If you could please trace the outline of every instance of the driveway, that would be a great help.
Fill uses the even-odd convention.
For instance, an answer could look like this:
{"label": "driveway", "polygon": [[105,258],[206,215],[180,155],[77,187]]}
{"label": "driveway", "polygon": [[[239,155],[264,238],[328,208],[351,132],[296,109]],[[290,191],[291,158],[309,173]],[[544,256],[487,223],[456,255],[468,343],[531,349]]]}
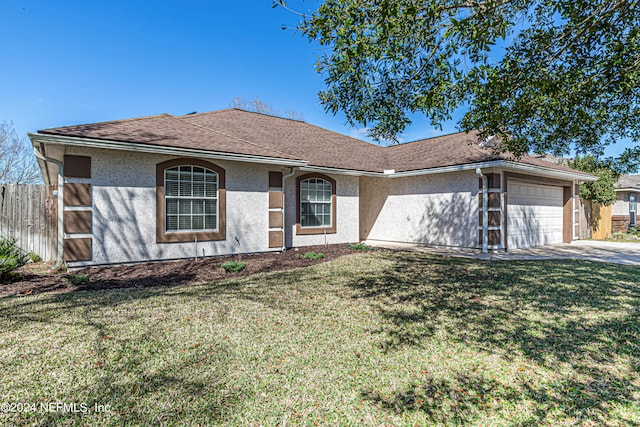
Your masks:
{"label": "driveway", "polygon": [[554,259],[578,259],[640,266],[640,243],[610,242],[587,240],[579,240],[568,244],[562,244],[524,249],[516,249],[503,253],[482,254],[477,251],[452,248],[433,248],[391,243],[373,242],[367,244],[397,249],[418,250],[441,255],[493,260],[531,260]]}
{"label": "driveway", "polygon": [[553,245],[533,248],[511,250],[507,253],[499,254],[480,255],[480,257],[491,259],[581,259],[587,260],[640,266],[640,243],[615,242],[586,240],[578,240],[568,244]]}

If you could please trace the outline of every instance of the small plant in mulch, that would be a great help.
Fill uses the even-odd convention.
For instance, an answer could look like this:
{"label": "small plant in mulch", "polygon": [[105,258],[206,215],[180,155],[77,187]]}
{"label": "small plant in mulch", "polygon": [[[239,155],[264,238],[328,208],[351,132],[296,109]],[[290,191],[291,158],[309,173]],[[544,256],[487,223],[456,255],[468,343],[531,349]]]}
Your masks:
{"label": "small plant in mulch", "polygon": [[10,237],[6,237],[0,236],[0,281],[4,281],[10,279],[12,272],[26,264],[29,259],[29,255],[17,246],[17,239]]}
{"label": "small plant in mulch", "polygon": [[63,279],[67,281],[70,285],[77,286],[79,286],[88,282],[89,280],[88,276],[87,276],[83,274],[70,274],[63,276]]}
{"label": "small plant in mulch", "polygon": [[235,272],[239,272],[243,270],[246,266],[246,262],[227,261],[229,262],[226,262],[222,263],[221,267],[228,273]]}
{"label": "small plant in mulch", "polygon": [[41,257],[37,254],[34,252],[32,251],[28,253],[28,256],[31,262],[33,263],[41,261]]}
{"label": "small plant in mulch", "polygon": [[324,258],[324,254],[310,251],[311,252],[307,252],[303,255],[298,254],[297,257],[301,259],[312,260],[312,261],[319,260],[323,258]]}
{"label": "small plant in mulch", "polygon": [[349,244],[349,248],[352,250],[365,251],[369,250],[369,247],[363,242],[362,242],[355,244],[356,243],[351,243]]}

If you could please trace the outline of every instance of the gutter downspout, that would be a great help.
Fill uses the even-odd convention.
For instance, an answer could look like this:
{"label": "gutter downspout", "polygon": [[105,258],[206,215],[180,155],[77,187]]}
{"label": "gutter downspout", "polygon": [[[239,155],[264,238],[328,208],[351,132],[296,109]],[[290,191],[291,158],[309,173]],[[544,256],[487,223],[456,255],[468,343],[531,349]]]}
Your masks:
{"label": "gutter downspout", "polygon": [[481,168],[476,168],[476,173],[482,180],[482,253],[488,253],[488,181],[487,176],[482,174]]}
{"label": "gutter downspout", "polygon": [[286,247],[285,243],[286,241],[286,237],[285,233],[286,233],[285,210],[285,179],[295,175],[296,171],[297,171],[297,167],[291,167],[289,173],[282,175],[282,192],[283,202],[282,210],[283,232],[283,244],[281,248],[282,252],[286,251]]}
{"label": "gutter downspout", "polygon": [[64,187],[64,168],[63,163],[51,157],[47,157],[34,146],[34,153],[36,157],[46,162],[50,162],[56,165],[58,169],[58,188],[56,198],[57,196],[57,209],[58,213],[57,218],[57,224],[58,250],[56,263],[52,268],[52,270],[57,270],[63,265],[63,246],[64,236],[63,219],[64,203],[63,199]]}

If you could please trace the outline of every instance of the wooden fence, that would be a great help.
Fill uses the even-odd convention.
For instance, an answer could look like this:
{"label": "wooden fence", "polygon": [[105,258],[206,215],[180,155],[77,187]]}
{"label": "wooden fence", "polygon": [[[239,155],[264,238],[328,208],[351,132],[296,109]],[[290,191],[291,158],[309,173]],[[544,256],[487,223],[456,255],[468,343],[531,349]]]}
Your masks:
{"label": "wooden fence", "polygon": [[44,185],[0,184],[0,235],[7,237],[13,237],[17,239],[18,246],[28,252],[32,251],[37,254],[45,261],[55,260],[57,256],[57,200],[52,195],[52,190],[56,188]]}
{"label": "wooden fence", "polygon": [[605,239],[611,236],[612,232],[612,206],[605,206],[583,199],[579,199],[579,213],[577,239],[587,239],[591,238],[601,240]]}
{"label": "wooden fence", "polygon": [[592,202],[588,200],[582,199],[577,199],[579,213],[577,234],[576,239],[588,239],[592,238]]}
{"label": "wooden fence", "polygon": [[612,205],[606,206],[595,203],[593,203],[592,210],[592,239],[606,239],[612,235]]}

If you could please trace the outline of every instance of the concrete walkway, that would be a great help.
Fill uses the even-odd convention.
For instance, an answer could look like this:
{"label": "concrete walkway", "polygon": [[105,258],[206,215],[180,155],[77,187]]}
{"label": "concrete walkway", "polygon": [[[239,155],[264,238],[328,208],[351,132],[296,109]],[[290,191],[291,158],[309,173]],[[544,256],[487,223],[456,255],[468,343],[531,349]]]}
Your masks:
{"label": "concrete walkway", "polygon": [[381,242],[373,241],[365,243],[369,245],[394,249],[415,250],[441,255],[491,260],[532,260],[555,259],[578,259],[640,266],[640,243],[610,242],[586,240],[579,240],[568,244],[562,244],[524,249],[516,249],[501,253],[483,254],[476,250],[438,247],[427,247],[408,244]]}

